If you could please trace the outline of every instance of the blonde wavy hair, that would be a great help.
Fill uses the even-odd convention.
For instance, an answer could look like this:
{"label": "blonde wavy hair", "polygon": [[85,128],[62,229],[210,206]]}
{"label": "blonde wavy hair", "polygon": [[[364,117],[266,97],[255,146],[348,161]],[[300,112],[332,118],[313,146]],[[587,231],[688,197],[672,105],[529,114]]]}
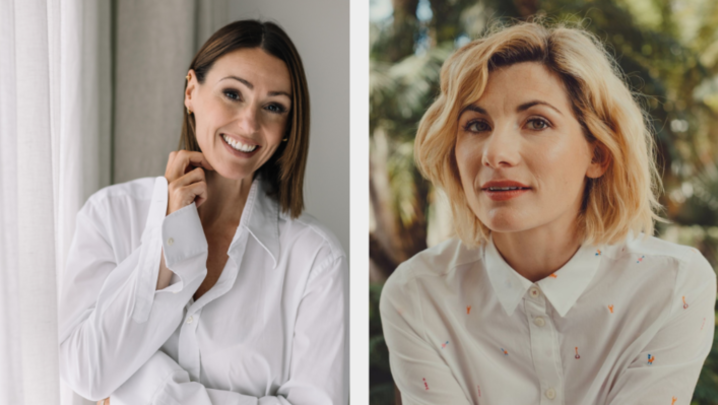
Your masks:
{"label": "blonde wavy hair", "polygon": [[664,221],[656,213],[661,207],[657,199],[660,181],[655,161],[655,144],[647,122],[648,117],[624,81],[622,73],[598,39],[583,29],[563,26],[548,27],[536,22],[526,22],[503,28],[496,28],[489,35],[471,42],[457,50],[442,66],[440,78],[441,93],[424,115],[419,125],[414,146],[415,161],[423,175],[447,193],[452,209],[457,234],[468,246],[477,246],[488,239],[490,232],[469,207],[461,182],[455,156],[455,144],[460,112],[467,106],[478,101],[486,87],[490,72],[495,69],[523,62],[539,62],[557,75],[565,85],[575,113],[587,140],[596,146],[594,158],[608,166],[603,176],[596,179],[587,178],[582,208],[578,218],[579,231],[587,243],[612,244],[622,240],[631,233],[653,235],[654,221]]}

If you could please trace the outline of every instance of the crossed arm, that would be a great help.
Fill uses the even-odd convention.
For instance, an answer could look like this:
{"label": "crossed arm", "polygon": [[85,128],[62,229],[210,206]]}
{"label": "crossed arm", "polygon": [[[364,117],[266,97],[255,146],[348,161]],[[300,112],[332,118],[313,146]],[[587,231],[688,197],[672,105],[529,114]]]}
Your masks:
{"label": "crossed arm", "polygon": [[[344,256],[325,262],[324,267],[314,269],[298,309],[288,381],[277,389],[276,395],[258,398],[228,391],[210,389],[190,380],[188,373],[159,349],[182,322],[184,307],[201,283],[206,273],[206,240],[203,244],[182,235],[203,235],[194,203],[153,224],[149,221],[140,246],[120,260],[109,241],[111,237],[103,228],[102,217],[108,213],[97,212],[97,207],[88,204],[78,215],[76,235],[68,258],[61,308],[61,377],[79,394],[97,402],[112,395],[114,405],[125,403],[174,404],[293,404],[333,404],[346,402],[344,313],[346,306],[345,285],[347,263]],[[162,253],[169,267],[181,281],[156,291]],[[334,325],[329,334],[324,327],[318,337],[317,323]],[[169,234],[173,235],[173,244],[167,244]],[[316,359],[324,359],[318,368]]]}

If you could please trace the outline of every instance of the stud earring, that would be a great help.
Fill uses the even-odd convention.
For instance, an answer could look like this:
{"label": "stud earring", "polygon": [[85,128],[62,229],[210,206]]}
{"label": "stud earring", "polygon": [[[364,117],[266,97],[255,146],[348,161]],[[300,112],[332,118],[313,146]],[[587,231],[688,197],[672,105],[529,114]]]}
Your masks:
{"label": "stud earring", "polygon": [[190,115],[192,114],[192,112],[189,108],[188,106],[187,109],[187,114]]}
{"label": "stud earring", "polygon": [[285,138],[281,141],[286,142],[287,142],[288,138]]}
{"label": "stud earring", "polygon": [[189,74],[186,76],[186,80],[189,81],[190,81],[190,75]]}

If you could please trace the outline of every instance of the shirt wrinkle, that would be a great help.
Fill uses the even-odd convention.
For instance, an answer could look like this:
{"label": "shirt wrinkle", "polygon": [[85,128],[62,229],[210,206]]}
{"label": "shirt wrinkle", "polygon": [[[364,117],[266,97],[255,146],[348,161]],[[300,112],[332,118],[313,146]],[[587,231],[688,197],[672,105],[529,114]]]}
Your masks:
{"label": "shirt wrinkle", "polygon": [[[313,398],[330,398],[334,404],[346,404],[348,396],[343,378],[334,378],[345,371],[345,344],[313,345],[328,339],[336,343],[344,340],[347,264],[340,244],[329,232],[304,214],[310,225],[290,219],[279,221],[278,203],[266,194],[259,177],[253,181],[244,211],[228,251],[229,257],[217,283],[196,301],[191,298],[206,275],[207,241],[194,203],[166,216],[167,181],[163,176],[110,186],[91,196],[77,217],[78,225],[64,276],[59,330],[63,331],[60,349],[61,378],[82,396],[96,400],[111,395],[111,402],[139,404],[165,400],[184,405],[212,405],[204,401],[214,397],[237,403],[286,401],[295,405],[314,405]],[[165,254],[166,264],[174,274],[168,287],[156,291],[160,252]],[[321,293],[304,297],[307,282],[323,274]],[[324,237],[307,237],[307,231]]]}
{"label": "shirt wrinkle", "polygon": [[716,273],[697,250],[651,237],[644,241],[611,245],[583,245],[565,265],[550,276],[533,283],[511,269],[491,243],[485,245],[478,261],[458,270],[470,251],[456,238],[423,251],[401,264],[385,283],[380,302],[382,324],[389,353],[392,374],[405,403],[496,404],[532,403],[541,405],[560,404],[604,405],[688,403],[713,340]]}

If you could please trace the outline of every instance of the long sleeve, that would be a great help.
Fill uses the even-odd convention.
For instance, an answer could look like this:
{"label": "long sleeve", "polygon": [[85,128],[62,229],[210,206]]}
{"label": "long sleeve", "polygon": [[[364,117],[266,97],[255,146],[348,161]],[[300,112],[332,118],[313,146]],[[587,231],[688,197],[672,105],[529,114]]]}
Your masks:
{"label": "long sleeve", "polygon": [[346,256],[328,257],[313,270],[298,309],[294,337],[291,343],[292,350],[289,379],[277,389],[275,395],[256,397],[230,391],[207,388],[198,382],[190,380],[190,375],[174,360],[162,351],[156,352],[129,380],[112,394],[111,403],[115,405],[127,404],[220,405],[315,405],[348,404],[348,397],[346,373],[347,349],[346,345],[347,283],[348,276]]}
{"label": "long sleeve", "polygon": [[670,314],[655,335],[645,347],[639,348],[640,352],[626,369],[619,374],[609,394],[607,404],[611,405],[632,404],[661,404],[686,405],[690,403],[703,364],[711,349],[715,325],[716,275],[708,262],[696,251],[692,251],[690,259],[678,273],[675,292],[672,301]]}
{"label": "long sleeve", "polygon": [[[141,241],[133,247],[128,238],[115,228],[123,224],[128,228],[137,227],[138,223],[129,223],[136,215],[137,206],[123,195],[113,194],[109,191],[93,196],[77,215],[76,231],[69,253],[63,278],[60,317],[60,353],[61,377],[77,393],[91,400],[98,400],[106,397],[126,381],[152,357],[182,321],[183,309],[206,275],[207,244],[195,205],[192,204],[165,217],[167,202],[167,183],[163,176],[155,179],[154,190]],[[155,291],[162,251],[167,265],[178,277],[179,281],[160,291]]]}
{"label": "long sleeve", "polygon": [[427,405],[444,404],[461,405],[470,403],[447,364],[425,338],[423,321],[419,303],[411,281],[404,278],[400,268],[389,279],[383,289],[380,302],[380,308],[383,331],[390,354],[390,366],[393,378],[399,388],[404,405],[423,404]]}

